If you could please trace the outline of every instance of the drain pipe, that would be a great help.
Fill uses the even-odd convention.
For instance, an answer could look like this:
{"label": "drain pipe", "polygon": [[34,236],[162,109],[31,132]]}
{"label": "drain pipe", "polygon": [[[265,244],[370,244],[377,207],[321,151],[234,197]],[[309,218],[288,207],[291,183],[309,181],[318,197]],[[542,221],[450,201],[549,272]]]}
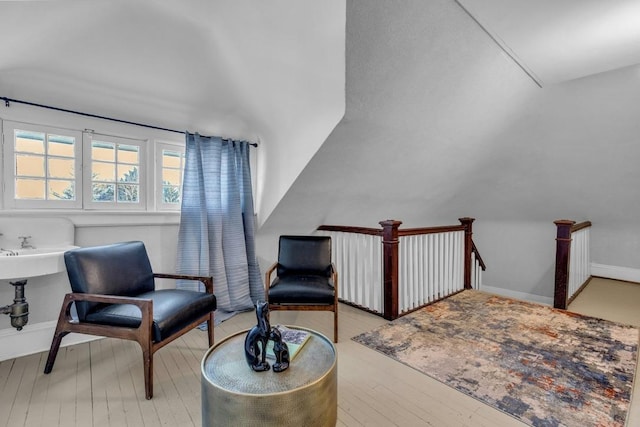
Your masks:
{"label": "drain pipe", "polygon": [[24,295],[24,286],[28,283],[26,279],[14,282],[9,283],[15,287],[15,294],[14,303],[0,308],[0,313],[5,314],[9,314],[11,319],[11,326],[16,328],[19,332],[28,322],[29,306]]}

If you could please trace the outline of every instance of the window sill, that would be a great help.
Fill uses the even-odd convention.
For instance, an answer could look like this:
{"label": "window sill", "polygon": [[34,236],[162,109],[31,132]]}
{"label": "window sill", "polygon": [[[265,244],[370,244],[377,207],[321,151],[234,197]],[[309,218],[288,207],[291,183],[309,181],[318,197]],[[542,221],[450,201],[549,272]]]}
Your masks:
{"label": "window sill", "polygon": [[73,210],[48,210],[40,209],[38,210],[0,210],[0,217],[6,217],[19,216],[23,218],[52,217],[61,217],[69,219],[77,228],[88,227],[136,226],[142,226],[179,225],[180,219],[180,211],[95,211]]}

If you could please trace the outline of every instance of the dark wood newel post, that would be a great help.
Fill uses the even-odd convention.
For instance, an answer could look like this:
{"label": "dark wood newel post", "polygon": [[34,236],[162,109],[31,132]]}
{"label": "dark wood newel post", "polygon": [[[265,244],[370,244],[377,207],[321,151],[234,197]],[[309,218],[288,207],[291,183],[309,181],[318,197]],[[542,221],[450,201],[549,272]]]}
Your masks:
{"label": "dark wood newel post", "polygon": [[463,277],[464,285],[464,289],[472,289],[471,278],[472,268],[471,264],[473,247],[472,233],[472,224],[476,218],[464,217],[459,219],[460,223],[465,227],[465,234],[464,251],[465,255],[464,262],[464,279]]}
{"label": "dark wood newel post", "polygon": [[383,282],[384,310],[383,317],[388,320],[392,320],[397,318],[399,313],[398,292],[398,229],[402,222],[395,220],[386,220],[379,222],[383,229],[382,234],[383,256]]}
{"label": "dark wood newel post", "polygon": [[555,274],[554,308],[567,309],[569,265],[571,240],[571,229],[575,222],[571,220],[558,220],[553,222],[557,226],[556,249]]}

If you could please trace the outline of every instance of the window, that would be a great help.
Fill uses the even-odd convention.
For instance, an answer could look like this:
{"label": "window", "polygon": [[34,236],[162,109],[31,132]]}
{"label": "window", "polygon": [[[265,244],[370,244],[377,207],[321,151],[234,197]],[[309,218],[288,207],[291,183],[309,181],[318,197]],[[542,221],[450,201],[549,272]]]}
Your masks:
{"label": "window", "polygon": [[[185,162],[185,147],[183,137],[142,131],[138,128],[123,127],[118,133],[139,138],[107,135],[101,133],[4,120],[0,119],[2,142],[0,157],[3,167],[0,172],[0,209],[66,209],[139,211],[150,210],[179,212],[182,204],[182,184]],[[168,139],[154,141],[154,136]]]}
{"label": "window", "polygon": [[24,208],[36,207],[75,208],[81,206],[79,178],[80,173],[81,133],[77,131],[5,121],[3,126],[4,156],[5,203],[7,207]]}
{"label": "window", "polygon": [[85,133],[85,179],[84,204],[85,208],[98,209],[142,209],[146,208],[144,169],[146,141]]}
{"label": "window", "polygon": [[156,203],[158,209],[163,209],[176,210],[180,209],[181,203],[183,174],[185,161],[185,149],[184,145],[177,145],[166,143],[156,143],[156,168],[157,172],[156,185]]}
{"label": "window", "polygon": [[131,138],[101,134],[96,132],[73,130],[34,124],[0,120],[3,142],[0,157],[3,162],[0,191],[5,209],[42,209],[131,210],[148,210],[179,211],[181,207],[183,174],[185,162],[185,147],[179,136],[174,140],[156,141],[137,129],[123,129],[121,133],[135,135],[141,138]]}

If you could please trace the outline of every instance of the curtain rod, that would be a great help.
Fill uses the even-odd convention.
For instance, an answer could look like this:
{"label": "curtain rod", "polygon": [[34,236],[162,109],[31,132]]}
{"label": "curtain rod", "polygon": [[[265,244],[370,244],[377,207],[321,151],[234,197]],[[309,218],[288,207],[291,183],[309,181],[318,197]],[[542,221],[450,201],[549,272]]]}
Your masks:
{"label": "curtain rod", "polygon": [[[140,123],[119,119],[82,112],[40,104],[4,97],[0,97],[5,103],[5,107],[9,108],[11,102],[37,107],[74,114],[94,118],[111,121],[147,128],[182,134],[187,133],[184,131],[178,130]],[[258,144],[254,142],[249,142],[250,146],[257,147]],[[227,140],[230,138],[222,138]]]}

